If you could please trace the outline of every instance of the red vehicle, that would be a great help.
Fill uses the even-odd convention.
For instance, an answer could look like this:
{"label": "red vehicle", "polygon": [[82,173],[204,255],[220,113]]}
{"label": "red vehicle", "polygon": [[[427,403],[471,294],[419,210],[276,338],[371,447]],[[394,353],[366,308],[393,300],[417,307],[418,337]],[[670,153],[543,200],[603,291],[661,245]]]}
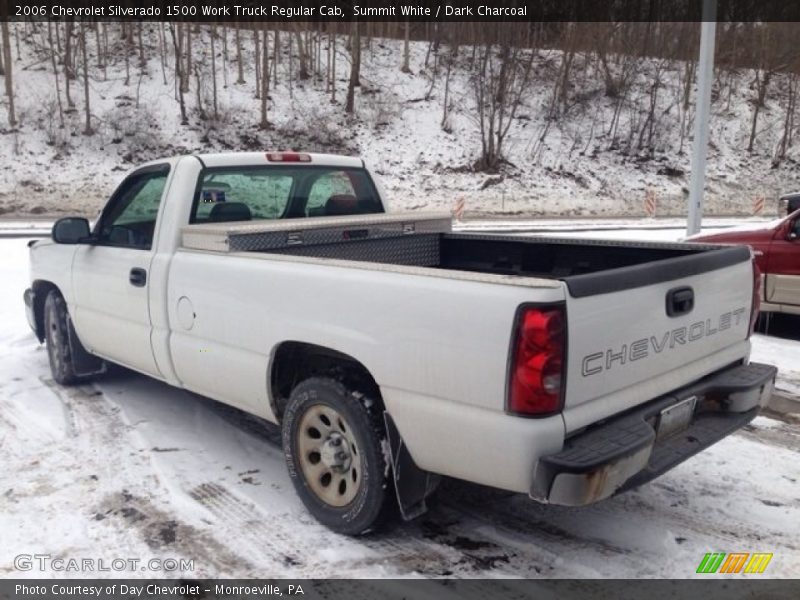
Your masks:
{"label": "red vehicle", "polygon": [[788,216],[757,228],[737,229],[720,233],[695,235],[686,240],[693,242],[698,241],[725,244],[745,244],[752,247],[756,255],[756,262],[764,276],[763,281],[761,311],[800,314],[800,210],[796,210]]}

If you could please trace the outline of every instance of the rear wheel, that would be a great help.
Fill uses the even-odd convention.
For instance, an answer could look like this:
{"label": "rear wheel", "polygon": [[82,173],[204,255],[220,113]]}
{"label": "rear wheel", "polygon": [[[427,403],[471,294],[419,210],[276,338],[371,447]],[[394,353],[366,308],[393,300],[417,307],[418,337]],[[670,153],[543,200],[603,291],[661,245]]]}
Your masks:
{"label": "rear wheel", "polygon": [[47,295],[44,307],[44,318],[46,345],[51,372],[54,380],[59,384],[68,385],[76,383],[79,379],[75,372],[73,360],[69,343],[68,318],[66,303],[59,292],[52,290]]}
{"label": "rear wheel", "polygon": [[355,535],[365,533],[380,526],[390,511],[393,495],[388,465],[383,449],[386,436],[382,413],[375,401],[346,388],[343,384],[332,379],[316,377],[302,382],[292,392],[283,420],[282,429],[283,447],[291,479],[299,496],[314,517],[329,528],[340,533]]}

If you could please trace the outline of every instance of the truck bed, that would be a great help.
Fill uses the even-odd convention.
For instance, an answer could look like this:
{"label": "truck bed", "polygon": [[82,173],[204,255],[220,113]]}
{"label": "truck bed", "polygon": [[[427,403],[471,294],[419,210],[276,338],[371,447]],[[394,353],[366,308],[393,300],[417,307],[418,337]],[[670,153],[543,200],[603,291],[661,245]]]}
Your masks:
{"label": "truck bed", "polygon": [[[463,272],[565,281],[572,297],[581,297],[632,288],[698,274],[749,260],[748,248],[676,243],[619,241],[458,233],[452,233],[449,213],[394,213],[343,217],[330,217],[189,225],[182,228],[182,245],[189,249],[223,252],[254,252],[394,265],[402,265]],[[654,269],[652,263],[660,263],[661,268]]]}

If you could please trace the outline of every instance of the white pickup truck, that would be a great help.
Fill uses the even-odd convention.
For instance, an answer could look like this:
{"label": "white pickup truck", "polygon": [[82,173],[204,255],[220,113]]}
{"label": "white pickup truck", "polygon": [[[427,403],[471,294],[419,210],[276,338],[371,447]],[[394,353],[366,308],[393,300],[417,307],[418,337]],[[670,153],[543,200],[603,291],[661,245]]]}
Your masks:
{"label": "white pickup truck", "polygon": [[758,311],[757,276],[747,247],[574,240],[453,233],[449,214],[389,213],[378,184],[361,159],[289,152],[192,155],[151,162],[127,175],[92,227],[84,218],[63,218],[53,226],[52,239],[31,243],[31,287],[24,294],[30,326],[47,346],[54,380],[67,385],[102,372],[107,360],[281,424],[285,459],[298,494],[313,516],[336,531],[357,535],[373,529],[398,507],[406,519],[421,514],[441,474],[525,494],[538,501],[567,505],[585,505],[646,482],[748,423],[769,399],[776,371],[773,366],[749,363],[750,335]]}

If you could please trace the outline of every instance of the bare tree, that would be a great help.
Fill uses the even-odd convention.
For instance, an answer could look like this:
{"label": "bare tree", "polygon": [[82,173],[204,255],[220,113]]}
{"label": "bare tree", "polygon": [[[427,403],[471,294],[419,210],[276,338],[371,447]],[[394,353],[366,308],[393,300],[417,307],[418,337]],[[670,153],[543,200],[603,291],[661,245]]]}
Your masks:
{"label": "bare tree", "polygon": [[185,47],[186,49],[186,67],[184,71],[185,75],[182,84],[184,87],[184,92],[187,92],[189,88],[189,78],[191,73],[193,72],[192,60],[192,28],[188,22],[184,27],[186,43]]}
{"label": "bare tree", "polygon": [[[108,48],[109,44],[108,39],[108,31],[109,27],[108,24],[104,24],[103,29],[103,54],[104,58],[103,65],[104,80],[107,80],[107,69],[109,52]],[[58,29],[55,30],[58,32]]]}
{"label": "bare tree", "polygon": [[246,83],[244,78],[243,63],[242,48],[240,34],[240,29],[237,23],[235,31],[236,54],[237,58],[238,72],[237,84],[242,84]]}
{"label": "bare tree", "polygon": [[71,42],[73,28],[73,24],[71,20],[67,20],[65,24],[64,50],[63,59],[65,82],[65,96],[67,103],[68,111],[74,107],[74,105],[70,93],[70,80],[75,78],[72,70],[71,63],[72,59],[71,54],[72,43]]}
{"label": "bare tree", "polygon": [[95,36],[95,40],[97,51],[97,68],[104,68],[104,57],[102,49],[101,36],[101,22],[97,21],[94,25]]}
{"label": "bare tree", "polygon": [[300,29],[297,23],[293,23],[293,27],[298,49],[299,68],[298,75],[299,79],[304,80],[309,78],[308,63],[308,51],[306,46],[300,33]]}
{"label": "bare tree", "polygon": [[496,171],[503,160],[503,144],[514,119],[522,97],[528,86],[533,62],[533,52],[523,51],[518,45],[512,44],[510,33],[497,50],[494,44],[488,43],[481,46],[477,63],[472,76],[473,89],[475,94],[476,116],[481,135],[481,156],[476,166],[479,170]]}
{"label": "bare tree", "polygon": [[62,50],[61,37],[60,27],[55,27],[55,34],[56,46],[58,55],[61,55]]}
{"label": "bare tree", "polygon": [[755,69],[754,74],[755,79],[754,84],[756,93],[753,104],[754,108],[751,123],[751,129],[747,148],[748,152],[753,152],[757,131],[757,124],[761,109],[765,106],[765,101],[769,84],[773,76],[773,72],[762,64],[762,68]]}
{"label": "bare tree", "polygon": [[261,46],[262,56],[261,60],[262,72],[260,80],[261,84],[260,98],[261,102],[261,118],[259,126],[262,130],[269,127],[268,116],[267,112],[268,108],[269,84],[270,78],[268,52],[268,35],[266,23],[262,21],[262,42]]}
{"label": "bare tree", "polygon": [[405,23],[403,62],[401,67],[401,71],[405,73],[410,73],[410,45],[409,41],[410,33],[410,20],[407,19]]}
{"label": "bare tree", "polygon": [[143,38],[143,26],[141,22],[139,22],[137,28],[138,43],[139,55],[139,64],[140,68],[144,68],[146,64],[146,60],[145,56]]}
{"label": "bare tree", "polygon": [[691,105],[691,94],[693,87],[697,65],[697,60],[686,60],[684,63],[682,92],[680,105],[680,113],[681,115],[679,124],[680,128],[680,140],[678,153],[682,155],[685,142],[688,135],[690,125],[689,116]]}
{"label": "bare tree", "polygon": [[433,93],[437,80],[439,68],[439,54],[437,49],[434,56],[434,62],[429,86],[427,91],[424,97],[426,101],[430,99]]}
{"label": "bare tree", "polygon": [[280,30],[276,27],[273,33],[274,38],[273,43],[273,64],[272,68],[273,78],[273,87],[277,87],[278,83],[278,66],[280,63],[280,45],[279,36]]}
{"label": "bare tree", "polygon": [[576,55],[575,42],[576,36],[574,32],[575,23],[567,23],[562,42],[562,58],[561,71],[556,82],[558,90],[558,99],[561,106],[562,113],[566,112],[570,83],[570,75],[574,59]]}
{"label": "bare tree", "polygon": [[320,29],[318,29],[315,34],[316,61],[316,65],[315,70],[318,76],[321,72],[322,58],[321,54],[322,52],[322,39],[323,35]]}
{"label": "bare tree", "polygon": [[359,23],[354,20],[352,29],[351,46],[351,65],[345,109],[346,113],[351,114],[354,112],[354,108],[355,88],[360,85],[361,44]]}
{"label": "bare tree", "polygon": [[[614,46],[620,38],[625,38],[631,33],[624,23],[615,23],[604,22],[592,24],[590,37],[592,44],[592,48],[600,64],[606,96],[610,98],[617,98],[626,91],[636,73],[639,62],[638,57],[630,54],[619,54]],[[610,52],[615,52],[615,56],[611,57]],[[613,58],[617,59],[615,64]]]}
{"label": "bare tree", "polygon": [[254,53],[254,58],[255,66],[254,70],[255,76],[255,92],[254,97],[259,100],[260,97],[260,79],[261,61],[260,44],[259,40],[260,38],[258,29],[253,29]]}
{"label": "bare tree", "polygon": [[796,68],[800,53],[797,48],[796,23],[748,23],[748,28],[751,33],[750,39],[755,41],[756,46],[751,51],[757,56],[754,71],[754,93],[753,103],[754,107],[748,144],[748,152],[753,152],[758,131],[757,125],[761,110],[765,107],[765,103],[770,85],[777,73],[789,69],[793,64]]}
{"label": "bare tree", "polygon": [[91,125],[90,101],[87,52],[86,45],[86,25],[84,21],[80,22],[80,41],[82,60],[84,85],[85,115],[85,122],[84,135],[92,135],[94,132]]}
{"label": "bare tree", "polygon": [[331,69],[330,74],[331,90],[331,103],[336,103],[336,37],[335,33],[329,36],[329,45],[331,57]]}
{"label": "bare tree", "polygon": [[217,34],[216,25],[212,24],[210,32],[211,59],[212,73],[212,87],[213,111],[214,119],[218,121],[218,101],[217,84],[216,63],[215,40]]}
{"label": "bare tree", "polygon": [[788,149],[792,146],[795,127],[795,118],[797,106],[798,92],[798,75],[795,73],[789,73],[787,77],[787,99],[784,118],[783,130],[773,160],[773,166],[779,165],[782,160],[786,158]]}
{"label": "bare tree", "polygon": [[670,65],[670,60],[661,58],[652,60],[651,71],[651,75],[649,78],[648,101],[647,114],[639,132],[637,146],[637,150],[647,149],[651,155],[654,153],[654,136],[659,124],[659,117],[663,112],[658,111],[659,94],[664,85],[664,74]]}
{"label": "bare tree", "polygon": [[328,31],[328,42],[326,48],[326,74],[325,79],[326,85],[325,90],[326,94],[330,92],[331,82],[332,84],[331,75],[331,61],[332,49],[331,42],[332,34]]}
{"label": "bare tree", "polygon": [[126,86],[130,85],[130,48],[132,35],[130,32],[130,24],[125,22],[122,23],[123,46],[124,46],[123,50],[125,61],[125,70],[126,76],[124,85]]}
{"label": "bare tree", "polygon": [[196,62],[193,67],[194,71],[196,86],[196,104],[198,113],[201,119],[205,120],[207,119],[207,115],[203,106],[201,92],[202,86],[201,79],[200,66]]}
{"label": "bare tree", "polygon": [[[182,77],[182,62],[181,57],[179,37],[176,33],[174,24],[170,23],[169,25],[169,29],[173,42],[175,57],[175,74],[176,82],[180,81]],[[181,86],[177,84],[179,104],[181,115],[181,125],[187,125],[188,121],[185,104],[183,91]]]}
{"label": "bare tree", "polygon": [[452,44],[450,52],[446,59],[447,64],[446,68],[442,118],[440,125],[445,132],[450,130],[449,116],[450,112],[450,102],[449,93],[452,67],[457,53],[458,45]]}
{"label": "bare tree", "polygon": [[223,21],[222,30],[222,39],[223,43],[222,58],[223,88],[227,89],[228,85],[228,70],[227,66],[229,61],[227,45],[227,27]]}
{"label": "bare tree", "polygon": [[13,84],[13,67],[11,55],[11,43],[9,29],[9,22],[6,20],[0,22],[2,28],[3,40],[3,53],[5,69],[5,73],[4,77],[6,94],[8,99],[8,124],[13,127],[17,124],[15,112]]}
{"label": "bare tree", "polygon": [[[20,28],[16,27],[15,30],[15,39],[17,54],[17,61],[22,60],[21,42],[20,39],[21,39]],[[35,30],[36,25],[33,25]]]}
{"label": "bare tree", "polygon": [[163,83],[165,86],[168,83],[166,73],[166,43],[164,29],[164,22],[160,22],[158,25],[158,32],[160,55],[160,60]]}
{"label": "bare tree", "polygon": [[53,69],[55,84],[56,97],[59,114],[59,119],[60,127],[64,127],[63,107],[61,99],[59,76],[56,57],[56,48],[53,42],[53,33],[52,35],[53,23],[50,21],[47,22],[48,32],[48,41],[50,49],[51,64]]}

